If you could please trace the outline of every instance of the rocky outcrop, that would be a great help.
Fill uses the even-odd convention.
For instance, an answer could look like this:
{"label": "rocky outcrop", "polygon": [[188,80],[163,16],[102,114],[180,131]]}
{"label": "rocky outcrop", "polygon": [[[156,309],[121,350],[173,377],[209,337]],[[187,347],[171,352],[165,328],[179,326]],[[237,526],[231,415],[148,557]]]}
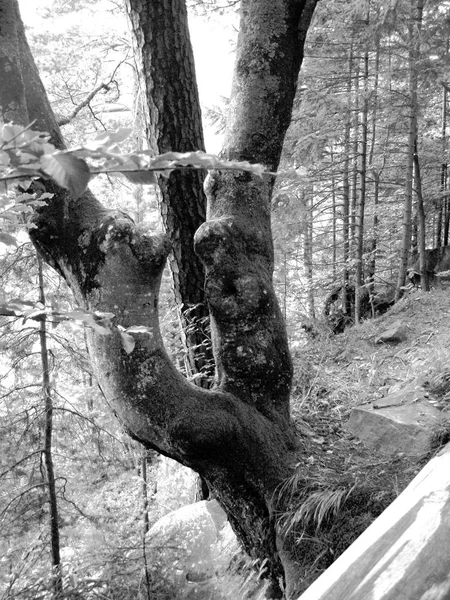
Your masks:
{"label": "rocky outcrop", "polygon": [[396,344],[405,341],[407,337],[407,330],[405,325],[400,321],[394,321],[389,328],[385,330],[375,338],[375,343],[378,344],[388,343],[391,344]]}
{"label": "rocky outcrop", "polygon": [[429,451],[435,427],[444,420],[443,414],[430,399],[429,394],[419,382],[411,382],[402,389],[393,391],[383,398],[363,407],[358,407],[352,410],[345,429],[360,439],[366,446],[384,454],[394,454],[401,453],[412,456],[421,456]]}

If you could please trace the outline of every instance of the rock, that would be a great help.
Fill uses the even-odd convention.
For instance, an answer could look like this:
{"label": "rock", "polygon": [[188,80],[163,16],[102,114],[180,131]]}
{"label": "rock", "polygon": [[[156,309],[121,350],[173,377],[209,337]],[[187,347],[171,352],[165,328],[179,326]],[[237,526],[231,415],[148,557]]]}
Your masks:
{"label": "rock", "polygon": [[212,600],[220,599],[221,595],[216,589],[217,578],[224,574],[233,559],[240,551],[240,546],[227,520],[225,513],[216,500],[198,502],[185,506],[164,516],[152,526],[147,535],[148,562],[155,568],[155,574],[151,579],[163,581],[166,591],[170,590],[174,598],[183,598],[191,600]]}
{"label": "rock", "polygon": [[407,336],[407,331],[405,325],[400,321],[395,321],[390,327],[375,338],[375,344],[390,343],[395,344],[406,340]]}
{"label": "rock", "polygon": [[384,454],[393,454],[402,453],[412,456],[420,456],[429,451],[433,428],[444,418],[441,412],[431,404],[427,398],[428,393],[414,382],[402,390],[394,392],[375,402],[369,408],[356,408],[351,411],[350,417],[345,427],[351,433],[360,439],[367,447]]}

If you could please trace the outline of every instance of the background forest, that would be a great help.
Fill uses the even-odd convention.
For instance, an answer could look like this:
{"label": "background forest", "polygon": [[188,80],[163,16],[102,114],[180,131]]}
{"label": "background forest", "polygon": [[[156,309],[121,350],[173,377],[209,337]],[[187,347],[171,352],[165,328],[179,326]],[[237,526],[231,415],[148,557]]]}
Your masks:
{"label": "background forest", "polygon": [[[324,388],[318,375],[307,375],[307,359],[318,362],[309,334],[320,337],[342,332],[345,327],[383,312],[408,289],[407,270],[424,249],[448,246],[450,215],[448,188],[448,99],[450,80],[450,1],[397,2],[320,0],[309,32],[292,123],[285,143],[282,169],[286,175],[278,180],[273,203],[272,220],[276,253],[275,283],[297,364],[295,412],[324,401]],[[58,548],[63,566],[65,598],[136,599],[143,573],[153,571],[146,552],[145,535],[152,523],[172,509],[195,500],[195,480],[189,472],[144,450],[124,433],[110,411],[94,379],[87,358],[83,321],[64,282],[39,260],[14,209],[10,196],[1,197],[0,284],[3,305],[30,305],[27,317],[0,316],[0,413],[0,600],[48,598],[53,585],[49,555]],[[55,112],[69,146],[77,145],[104,130],[133,127],[129,148],[145,147],[141,88],[125,11],[120,0],[48,0],[32,6],[24,0],[21,7],[30,43]],[[207,134],[207,151],[218,152],[227,109],[227,90],[234,46],[237,2],[190,1],[194,47],[198,55],[200,95]],[[155,230],[161,228],[157,189],[99,176],[92,186],[111,206],[131,213],[136,222]],[[165,342],[177,366],[186,372],[186,354],[180,315],[172,293],[169,270],[164,276],[162,300]],[[221,31],[230,44],[219,51],[196,42],[208,28]],[[35,315],[40,302],[74,318],[45,323]],[[163,598],[164,583],[152,574],[154,598]],[[440,263],[439,271],[448,271],[450,264]],[[332,400],[341,407],[343,397]]]}

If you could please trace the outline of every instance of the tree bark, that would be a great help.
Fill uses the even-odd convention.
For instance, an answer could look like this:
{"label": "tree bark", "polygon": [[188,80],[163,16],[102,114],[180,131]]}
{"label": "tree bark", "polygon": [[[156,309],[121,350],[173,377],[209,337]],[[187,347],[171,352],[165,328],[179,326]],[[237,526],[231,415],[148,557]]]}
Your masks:
{"label": "tree bark", "polygon": [[[45,416],[43,457],[45,468],[45,480],[48,496],[51,557],[53,592],[54,600],[61,598],[63,594],[63,584],[60,545],[59,515],[53,457],[53,401],[51,389],[49,359],[47,345],[47,328],[46,321],[44,317],[40,322],[39,331],[40,349],[42,373],[42,382]],[[45,307],[45,297],[42,259],[38,256],[39,302]]]}
{"label": "tree bark", "polygon": [[429,291],[430,288],[428,276],[426,252],[426,218],[422,190],[422,182],[418,150],[417,138],[414,144],[414,179],[417,202],[418,228],[418,240],[419,262],[419,266],[421,278],[421,286],[423,291]]}
{"label": "tree bark", "polygon": [[[170,151],[183,152],[205,150],[199,99],[196,80],[193,53],[190,41],[185,0],[159,0],[155,2],[143,2],[139,0],[127,0],[127,6],[138,53],[143,69],[143,78],[148,112],[146,121],[147,141],[156,154]],[[161,192],[161,213],[166,232],[169,237],[172,249],[169,260],[174,283],[175,296],[181,315],[186,344],[188,374],[195,376],[198,382],[206,385],[213,372],[213,362],[207,327],[208,312],[204,292],[204,271],[202,263],[194,251],[193,240],[195,232],[205,220],[206,198],[203,188],[205,174],[199,171],[172,172],[168,179],[161,177],[159,181]]]}
{"label": "tree bark", "polygon": [[309,318],[313,320],[315,319],[315,303],[314,292],[313,269],[313,227],[314,223],[313,216],[313,200],[312,196],[313,190],[308,189],[303,192],[303,201],[305,208],[305,219],[303,227],[303,253],[305,273],[307,284],[307,301]]}
{"label": "tree bark", "polygon": [[342,297],[342,305],[345,316],[350,316],[353,308],[349,306],[347,290],[349,286],[350,248],[350,232],[351,228],[350,223],[350,158],[351,148],[350,144],[351,130],[351,100],[352,82],[351,77],[353,66],[353,39],[349,50],[348,69],[347,96],[347,116],[344,133],[344,150],[343,173],[343,206],[342,210],[343,228],[343,261],[344,267],[343,274]]}
{"label": "tree bark", "polygon": [[[448,92],[447,88],[443,85],[442,110],[442,121],[441,128],[442,150],[441,177],[441,192],[442,194],[441,203],[443,207],[443,219],[444,223],[443,240],[443,244],[445,247],[448,243],[449,233],[449,197],[447,193],[448,183],[448,165],[446,161],[447,135]],[[447,40],[446,49],[446,55],[448,55],[449,49],[449,40]]]}
{"label": "tree bark", "polygon": [[375,293],[375,279],[377,263],[377,252],[379,232],[378,230],[379,220],[378,212],[379,210],[380,184],[380,179],[384,164],[380,169],[376,169],[374,165],[375,147],[377,136],[377,121],[378,113],[377,109],[378,101],[378,88],[380,72],[380,36],[376,35],[376,39],[375,62],[374,67],[373,102],[371,136],[371,141],[368,159],[368,166],[372,172],[374,185],[373,198],[373,208],[372,237],[370,243],[370,256],[367,271],[368,286],[371,302]]}
{"label": "tree bark", "polygon": [[[355,296],[355,324],[361,320],[364,279],[364,222],[365,216],[366,194],[367,162],[368,118],[369,106],[368,88],[369,68],[369,54],[367,48],[364,54],[364,67],[363,74],[364,82],[361,118],[361,151],[357,160],[359,164],[359,192],[356,216],[356,253]],[[369,21],[369,16],[367,16],[367,25]]]}
{"label": "tree bark", "polygon": [[407,268],[411,245],[412,209],[414,150],[414,145],[417,138],[417,110],[418,62],[420,54],[420,35],[424,0],[417,0],[416,7],[413,0],[411,0],[411,9],[410,20],[408,24],[409,62],[409,126],[407,147],[404,206],[403,213],[402,242],[398,278],[395,296],[396,301],[401,298],[406,280]]}
{"label": "tree bark", "polygon": [[[245,549],[253,556],[267,560],[267,572],[273,583],[273,597],[282,595],[278,583],[285,578],[287,598],[294,596],[298,572],[288,544],[276,533],[274,493],[289,474],[298,443],[288,414],[292,371],[285,329],[272,285],[273,251],[270,223],[270,201],[274,177],[257,178],[247,173],[215,172],[208,177],[208,221],[201,226],[195,236],[196,249],[205,266],[207,297],[212,318],[213,345],[217,368],[214,390],[201,389],[187,381],[172,365],[164,348],[158,324],[158,293],[162,270],[171,245],[164,235],[149,236],[124,215],[104,208],[89,192],[75,201],[69,194],[46,182],[47,188],[56,194],[37,215],[32,237],[41,254],[68,282],[78,303],[91,312],[114,313],[113,326],[109,336],[90,331],[88,338],[94,371],[110,405],[133,438],[199,472],[226,511],[230,521]],[[275,171],[291,113],[306,34],[316,0],[243,0],[230,117],[224,152],[226,158],[262,162]],[[53,143],[62,148],[62,139],[27,44],[15,0],[0,0],[0,10],[13,7],[16,29],[0,30],[0,48],[14,35],[19,49],[17,64],[1,69],[1,84],[20,92],[23,125],[36,118],[36,129],[50,131]],[[117,325],[124,327],[144,325],[149,333],[132,333],[136,346],[130,354],[124,350]]]}

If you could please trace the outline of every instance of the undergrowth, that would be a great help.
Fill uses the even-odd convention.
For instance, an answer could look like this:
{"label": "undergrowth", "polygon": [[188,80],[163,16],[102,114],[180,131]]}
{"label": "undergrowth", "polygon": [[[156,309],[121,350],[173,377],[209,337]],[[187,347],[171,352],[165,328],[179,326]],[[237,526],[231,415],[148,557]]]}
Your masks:
{"label": "undergrowth", "polygon": [[[403,490],[423,466],[442,446],[450,441],[450,418],[444,418],[432,433],[430,452],[425,456],[413,457],[375,453],[346,431],[346,422],[352,409],[379,399],[413,381],[429,390],[431,402],[445,414],[450,410],[450,329],[448,291],[436,291],[429,294],[414,291],[382,316],[346,330],[343,334],[332,336],[325,331],[294,352],[295,373],[292,414],[295,421],[308,424],[310,433],[301,435],[297,464],[290,478],[277,490],[276,503],[278,508],[277,523],[280,534],[289,538],[302,571],[303,590],[346,549]],[[407,332],[407,339],[399,345],[375,344],[377,336],[397,321],[401,321]]]}

